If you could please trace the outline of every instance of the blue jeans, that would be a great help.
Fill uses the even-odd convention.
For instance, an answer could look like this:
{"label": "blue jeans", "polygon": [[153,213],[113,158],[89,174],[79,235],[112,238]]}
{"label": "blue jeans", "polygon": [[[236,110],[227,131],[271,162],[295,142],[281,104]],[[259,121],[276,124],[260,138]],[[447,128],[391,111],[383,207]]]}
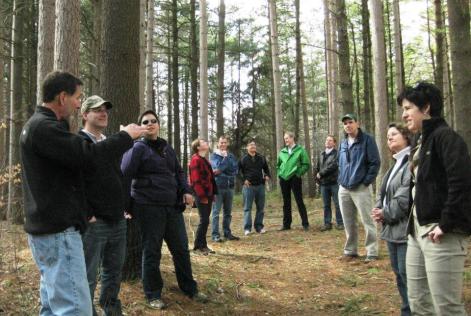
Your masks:
{"label": "blue jeans", "polygon": [[401,316],[407,316],[411,315],[411,311],[409,305],[407,293],[407,284],[406,265],[406,261],[407,243],[397,243],[387,242],[387,245],[389,253],[392,268],[396,276],[396,280],[398,289],[402,300],[401,312]]}
{"label": "blue jeans", "polygon": [[[122,315],[121,303],[118,296],[120,290],[121,276],[121,271],[123,266],[126,253],[126,238],[127,224],[125,218],[116,222],[110,222],[99,219],[94,223],[90,223],[83,237],[83,243],[90,295],[93,303],[94,294],[97,283],[97,273],[99,268],[101,268],[100,279],[101,277],[101,287],[99,303],[106,315]],[[93,308],[93,315],[97,315],[94,306]]]}
{"label": "blue jeans", "polygon": [[324,209],[324,225],[332,225],[332,218],[331,199],[333,199],[335,205],[336,215],[336,221],[337,225],[343,225],[343,221],[340,209],[338,197],[338,192],[339,188],[338,184],[334,184],[330,185],[320,185],[320,189],[323,201]]}
{"label": "blue jeans", "polygon": [[142,258],[142,280],[145,294],[148,300],[156,299],[160,299],[163,286],[163,282],[160,270],[161,250],[164,239],[171,253],[175,269],[178,284],[180,288],[187,296],[191,297],[197,293],[197,284],[192,275],[192,271],[188,246],[188,240],[183,215],[173,207],[153,205],[146,205],[135,203],[135,211],[141,230],[141,235],[143,251]]}
{"label": "blue jeans", "polygon": [[76,315],[85,316],[92,315],[92,307],[86,272],[82,240],[79,231],[71,227],[62,232],[53,234],[41,235],[34,235],[28,234],[28,241],[36,264],[40,272],[40,294],[41,304],[40,315]]}
{"label": "blue jeans", "polygon": [[259,232],[264,228],[263,221],[264,216],[265,194],[265,186],[262,184],[258,185],[244,186],[242,191],[243,195],[244,207],[244,230],[251,231],[252,227],[252,223],[251,212],[253,202],[255,201],[256,207],[256,214],[254,222],[254,227],[257,232]]}
{"label": "blue jeans", "polygon": [[212,213],[212,218],[211,222],[212,226],[212,236],[213,240],[220,237],[219,228],[219,214],[222,206],[223,210],[223,221],[222,223],[224,236],[227,237],[231,235],[231,231],[230,227],[232,216],[231,217],[232,206],[234,191],[233,189],[218,189],[218,193],[215,198],[215,202],[213,206]]}

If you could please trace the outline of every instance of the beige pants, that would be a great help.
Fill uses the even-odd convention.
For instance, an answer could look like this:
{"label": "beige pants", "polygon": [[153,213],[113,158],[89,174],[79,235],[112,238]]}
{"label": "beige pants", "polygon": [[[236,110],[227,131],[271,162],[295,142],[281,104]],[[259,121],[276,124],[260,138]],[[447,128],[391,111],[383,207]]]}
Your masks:
{"label": "beige pants", "polygon": [[372,194],[372,190],[371,186],[360,185],[360,186],[354,189],[347,189],[341,186],[339,188],[338,197],[346,234],[346,242],[344,248],[344,254],[349,255],[358,255],[358,235],[357,214],[358,212],[364,227],[366,236],[365,241],[367,256],[378,256],[378,248],[376,232],[376,227],[370,215],[373,207]]}
{"label": "beige pants", "polygon": [[413,315],[428,315],[452,316],[467,315],[462,300],[462,292],[464,265],[467,253],[468,241],[468,237],[464,235],[451,233],[443,234],[440,243],[433,243],[426,237],[415,237],[409,236],[407,253],[406,258],[406,264],[408,295],[411,310]]}

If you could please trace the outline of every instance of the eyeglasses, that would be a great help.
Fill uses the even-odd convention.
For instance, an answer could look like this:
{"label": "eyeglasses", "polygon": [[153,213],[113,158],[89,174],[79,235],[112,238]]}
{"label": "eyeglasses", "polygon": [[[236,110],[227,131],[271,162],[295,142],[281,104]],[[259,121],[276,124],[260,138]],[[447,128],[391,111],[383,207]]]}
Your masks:
{"label": "eyeglasses", "polygon": [[156,119],[152,119],[150,120],[145,120],[141,122],[141,125],[148,125],[149,123],[152,124],[156,124],[157,122],[157,120]]}

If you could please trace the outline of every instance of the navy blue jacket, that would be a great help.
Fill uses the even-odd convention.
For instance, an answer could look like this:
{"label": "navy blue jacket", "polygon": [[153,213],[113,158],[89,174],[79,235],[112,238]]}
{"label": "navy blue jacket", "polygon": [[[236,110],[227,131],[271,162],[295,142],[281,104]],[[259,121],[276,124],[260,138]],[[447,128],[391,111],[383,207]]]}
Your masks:
{"label": "navy blue jacket", "polygon": [[[186,192],[191,194],[191,190],[185,177],[184,173],[173,148],[161,137],[156,140],[150,140],[144,139],[136,141],[133,147],[123,155],[121,166],[124,178],[124,184],[127,191],[136,203],[179,207],[179,200]],[[126,210],[132,211],[131,201],[128,194],[126,201]]]}
{"label": "navy blue jacket", "polygon": [[210,155],[210,162],[214,172],[216,170],[221,170],[221,174],[215,175],[215,179],[218,189],[230,189],[234,188],[235,178],[238,172],[238,165],[236,157],[232,153],[228,153],[226,157],[223,157],[217,150]]}
{"label": "navy blue jacket", "polygon": [[362,184],[367,185],[371,184],[375,179],[378,173],[380,166],[380,158],[378,149],[375,141],[373,137],[359,129],[358,135],[351,147],[349,148],[347,135],[341,142],[339,149],[339,184],[348,189],[353,189]]}

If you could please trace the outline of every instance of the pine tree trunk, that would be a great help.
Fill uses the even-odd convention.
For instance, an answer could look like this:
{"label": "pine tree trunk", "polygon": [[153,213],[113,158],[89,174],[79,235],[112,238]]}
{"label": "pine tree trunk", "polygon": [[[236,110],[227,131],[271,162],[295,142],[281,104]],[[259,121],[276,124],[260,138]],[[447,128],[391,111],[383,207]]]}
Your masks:
{"label": "pine tree trunk", "polygon": [[[426,3],[426,9],[427,33],[427,43],[430,54],[432,66],[433,75],[434,77],[436,76],[435,54],[432,46],[431,39],[432,35],[431,34],[432,32],[430,22],[430,15],[429,0],[427,0]],[[433,79],[436,83],[436,78]]]}
{"label": "pine tree trunk", "polygon": [[18,169],[19,157],[18,147],[20,130],[23,124],[22,106],[23,98],[22,100],[23,90],[22,79],[24,56],[23,34],[24,28],[24,12],[18,5],[18,0],[14,0],[13,5],[12,28],[11,58],[10,71],[10,124],[9,147],[9,158],[8,162],[9,170],[8,193],[7,218],[11,223],[20,224],[23,222],[23,215],[19,203],[19,189],[18,184],[15,180],[19,177]]}
{"label": "pine tree trunk", "polygon": [[[171,28],[171,24],[168,22],[167,35],[167,140],[170,145],[173,146],[173,105],[172,100],[173,90],[172,71],[173,73],[172,60],[172,54],[171,50],[172,44]],[[170,10],[167,10],[167,21],[170,21]]]}
{"label": "pine tree trunk", "polygon": [[435,72],[436,70],[435,77],[435,84],[444,92],[443,85],[444,59],[444,32],[443,28],[444,28],[442,17],[442,11],[441,0],[434,0],[435,24],[435,33],[436,55],[436,65]]}
{"label": "pine tree trunk", "polygon": [[[443,93],[445,105],[446,117],[448,122],[453,129],[454,127],[454,115],[453,94],[451,80],[451,68],[449,56],[449,51],[448,38],[446,30],[446,26],[443,27],[444,37],[444,60],[443,71],[444,69],[443,76]],[[446,20],[444,14],[442,16],[442,20]]]}
{"label": "pine tree trunk", "polygon": [[[101,79],[103,98],[113,103],[113,108],[109,123],[109,132],[118,132],[120,124],[127,124],[136,121],[139,107],[139,0],[103,0],[103,22],[102,45],[103,50],[102,61],[103,70]],[[127,244],[127,253],[126,260],[123,270],[123,279],[136,279],[140,274],[142,249],[140,244],[138,226],[135,219],[128,221]]]}
{"label": "pine tree trunk", "polygon": [[146,104],[145,101],[146,77],[146,51],[147,47],[146,34],[146,18],[147,2],[151,1],[153,0],[139,0],[140,4],[139,3],[140,9],[140,19],[139,42],[140,61],[139,66],[139,101],[140,113],[146,110],[145,109]]}
{"label": "pine tree trunk", "polygon": [[336,0],[337,12],[337,21],[338,43],[338,52],[339,74],[339,84],[341,93],[340,104],[341,104],[343,113],[354,113],[353,86],[351,76],[350,57],[350,53],[348,33],[348,22],[347,18],[345,0]]}
{"label": "pine tree trunk", "polygon": [[283,147],[283,133],[282,118],[281,95],[281,82],[279,64],[279,51],[278,38],[277,23],[276,4],[275,0],[268,0],[269,2],[270,15],[269,16],[271,35],[272,62],[273,74],[274,99],[275,109],[276,142],[277,151]]}
{"label": "pine tree trunk", "polygon": [[[269,38],[268,39],[268,45],[267,54],[269,59],[268,70],[268,74],[270,81],[270,88],[269,103],[271,106],[271,129],[272,135],[271,133],[272,140],[271,153],[271,157],[273,157],[272,162],[271,170],[273,170],[273,179],[276,179],[276,158],[278,153],[277,142],[276,116],[276,108],[274,100],[275,100],[274,86],[273,84],[274,80],[273,76],[272,45],[271,41],[272,37],[271,32],[271,26],[268,29]],[[270,8],[268,5],[268,10],[267,14],[270,22]],[[277,180],[271,182],[275,187],[277,184]]]}
{"label": "pine tree trunk", "polygon": [[471,99],[471,46],[470,23],[470,5],[468,0],[457,0],[455,1],[447,1],[449,26],[450,30],[450,45],[451,53],[452,77],[454,109],[454,121],[456,131],[463,137],[467,144],[468,148],[471,148],[471,124],[469,124],[469,118],[471,115],[471,107],[469,103]]}
{"label": "pine tree trunk", "polygon": [[[302,104],[303,121],[304,139],[304,145],[306,150],[308,154],[309,160],[312,166],[311,151],[311,147],[310,130],[308,118],[307,103],[305,84],[304,71],[304,67],[302,49],[301,39],[300,24],[300,0],[295,0],[296,30],[296,63],[297,73],[299,76],[296,81],[297,81],[297,85],[296,89],[299,91],[300,101]],[[308,186],[308,191],[309,197],[314,197],[315,193],[315,187],[314,178],[313,174],[312,167],[310,167],[307,174]]]}
{"label": "pine tree trunk", "polygon": [[361,4],[362,18],[362,41],[363,45],[362,49],[363,61],[363,78],[364,86],[363,93],[364,91],[363,99],[364,107],[363,122],[366,130],[370,132],[374,133],[374,125],[373,108],[374,108],[372,80],[371,39],[371,36],[369,22],[370,16],[368,8],[368,0],[362,0]]}
{"label": "pine tree trunk", "polygon": [[201,128],[200,137],[204,139],[209,139],[208,128],[208,73],[207,75],[208,67],[208,48],[207,44],[208,28],[208,18],[207,13],[206,0],[200,0],[200,53],[199,57],[200,71],[200,116],[201,122],[200,124]]}
{"label": "pine tree trunk", "polygon": [[146,47],[146,67],[145,96],[145,109],[154,109],[153,102],[153,51],[154,29],[154,0],[148,0],[147,5],[147,24]]}
{"label": "pine tree trunk", "polygon": [[[372,48],[373,64],[374,73],[373,84],[375,111],[375,135],[384,135],[388,124],[387,109],[387,93],[386,70],[386,58],[383,13],[383,5],[382,0],[369,0],[369,9],[371,13]],[[388,161],[388,149],[386,139],[386,137],[376,137],[376,141],[378,146],[381,160],[381,165],[379,173],[377,177],[377,188],[379,188],[379,184],[382,179],[384,174],[389,166]]]}
{"label": "pine tree trunk", "polygon": [[93,65],[91,74],[92,86],[90,90],[90,94],[95,95],[101,95],[100,75],[101,71],[101,45],[102,23],[102,0],[93,0],[93,24],[94,40],[92,54]]}
{"label": "pine tree trunk", "polygon": [[179,64],[178,35],[178,24],[177,15],[178,7],[177,0],[173,0],[172,3],[172,63],[173,98],[174,120],[174,147],[177,158],[180,162],[181,156],[181,149],[180,126],[180,114],[179,81]]}
{"label": "pine tree trunk", "polygon": [[37,71],[37,102],[38,104],[42,103],[41,83],[46,75],[53,70],[54,60],[54,42],[55,20],[55,0],[39,0],[38,39],[38,48]]}
{"label": "pine tree trunk", "polygon": [[394,101],[395,100],[394,95],[395,91],[394,88],[394,84],[395,74],[393,68],[394,64],[393,57],[393,43],[391,25],[391,17],[390,0],[383,1],[386,5],[386,21],[385,30],[387,33],[385,38],[387,38],[387,60],[386,65],[388,73],[386,78],[387,82],[388,90],[388,121],[393,121],[397,112],[397,107]]}
{"label": "pine tree trunk", "polygon": [[354,69],[355,75],[355,91],[356,105],[356,109],[355,111],[357,115],[359,120],[361,121],[360,98],[360,79],[359,66],[357,49],[355,36],[355,32],[353,24],[349,24],[351,25],[351,30],[353,49],[353,60],[355,71]]}
{"label": "pine tree trunk", "polygon": [[[402,37],[400,13],[399,0],[393,0],[394,29],[394,49],[395,75],[395,81],[396,85],[395,96],[397,97],[404,89],[405,83],[403,55],[402,42]],[[402,121],[402,111],[397,108],[395,120],[398,121]],[[394,101],[393,106],[397,106]]]}
{"label": "pine tree trunk", "polygon": [[216,123],[217,137],[218,137],[224,134],[224,119],[223,115],[224,107],[224,77],[225,55],[225,5],[224,0],[220,0],[219,11],[218,39],[218,57],[217,88],[216,119]]}
{"label": "pine tree trunk", "polygon": [[[77,35],[80,34],[80,0],[56,0],[56,16],[55,35],[54,58],[54,69],[70,72],[74,75],[79,76],[80,47],[80,37]],[[70,130],[77,133],[79,126],[79,122],[77,114],[70,117]]]}
{"label": "pine tree trunk", "polygon": [[190,0],[190,55],[189,59],[190,71],[191,102],[191,140],[198,138],[198,81],[197,83],[198,77],[197,71],[198,63],[198,45],[196,29],[196,15],[195,10],[196,4],[196,0]]}
{"label": "pine tree trunk", "polygon": [[188,170],[189,151],[188,153],[189,145],[188,139],[189,125],[189,71],[187,67],[185,71],[184,82],[184,99],[183,122],[184,130],[183,128],[184,133],[183,138],[183,152],[182,165],[185,173],[187,176]]}
{"label": "pine tree trunk", "polygon": [[[8,125],[9,109],[8,105],[5,101],[5,87],[3,77],[3,75],[1,75],[2,80],[0,80],[0,151],[0,165],[2,175],[5,171],[3,168],[7,165],[8,157]],[[6,59],[5,44],[7,35],[5,33],[6,28],[5,17],[5,8],[4,3],[0,3],[0,74],[3,74],[5,70],[5,63]],[[0,187],[0,221],[4,220],[6,216],[6,208],[4,207],[4,203],[7,198],[6,194],[7,192],[4,183]]]}

